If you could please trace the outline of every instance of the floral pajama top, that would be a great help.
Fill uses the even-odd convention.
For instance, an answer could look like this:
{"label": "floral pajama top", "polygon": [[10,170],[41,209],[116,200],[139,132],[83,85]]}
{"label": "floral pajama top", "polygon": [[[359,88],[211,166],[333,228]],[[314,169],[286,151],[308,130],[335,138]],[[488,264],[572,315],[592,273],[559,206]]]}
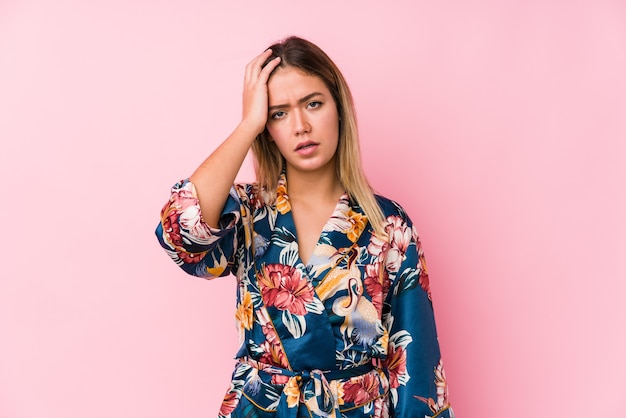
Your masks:
{"label": "floral pajama top", "polygon": [[284,174],[280,180],[275,202],[267,205],[255,184],[235,184],[231,190],[217,230],[203,223],[195,187],[186,179],[174,185],[168,202],[163,209],[156,232],[159,242],[171,258],[187,273],[208,279],[233,274],[238,278],[236,316],[241,344],[229,389],[218,414],[224,418],[287,417],[454,417],[447,398],[447,387],[437,337],[426,267],[420,242],[410,219],[396,202],[377,196],[386,218],[387,239],[376,236],[359,206],[344,193],[324,228],[307,266],[300,259]]}

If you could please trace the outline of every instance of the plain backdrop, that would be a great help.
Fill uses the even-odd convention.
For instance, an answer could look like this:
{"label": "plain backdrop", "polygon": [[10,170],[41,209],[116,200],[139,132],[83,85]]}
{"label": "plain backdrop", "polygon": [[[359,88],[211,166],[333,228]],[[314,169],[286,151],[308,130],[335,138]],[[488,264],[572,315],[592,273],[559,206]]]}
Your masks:
{"label": "plain backdrop", "polygon": [[[3,187],[0,204],[0,418],[148,418],[216,416],[233,367],[237,338],[234,325],[235,284],[232,277],[209,282],[185,275],[159,247],[153,233],[172,184],[188,175],[233,129],[241,116],[241,89],[245,64],[273,42],[293,33],[309,39],[325,49],[344,72],[356,100],[366,172],[377,191],[402,203],[420,231],[429,266],[439,334],[450,387],[450,397],[459,418],[498,417],[623,417],[626,367],[626,284],[626,2],[605,0],[325,1],[312,2],[163,0],[1,0],[0,7],[0,173]],[[252,169],[246,164],[239,179],[252,180]]]}

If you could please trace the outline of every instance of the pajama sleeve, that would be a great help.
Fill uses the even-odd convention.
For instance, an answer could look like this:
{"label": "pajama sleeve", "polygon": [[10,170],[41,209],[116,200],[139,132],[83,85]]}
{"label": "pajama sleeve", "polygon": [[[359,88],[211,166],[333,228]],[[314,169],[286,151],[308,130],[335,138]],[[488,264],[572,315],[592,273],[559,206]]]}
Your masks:
{"label": "pajama sleeve", "polygon": [[384,363],[389,371],[391,396],[391,416],[401,418],[454,417],[447,398],[447,387],[441,358],[429,288],[428,275],[419,239],[408,217],[402,213],[400,217],[391,217],[392,221],[388,230],[390,236],[387,266],[392,282],[387,296],[383,313],[383,320],[389,332],[388,354]]}
{"label": "pajama sleeve", "polygon": [[235,269],[237,245],[240,240],[241,222],[240,201],[234,186],[230,192],[216,229],[210,226],[202,219],[198,198],[194,185],[188,180],[183,180],[172,187],[170,199],[165,205],[161,212],[161,220],[155,231],[158,241],[175,263],[189,274],[209,279],[227,275]]}

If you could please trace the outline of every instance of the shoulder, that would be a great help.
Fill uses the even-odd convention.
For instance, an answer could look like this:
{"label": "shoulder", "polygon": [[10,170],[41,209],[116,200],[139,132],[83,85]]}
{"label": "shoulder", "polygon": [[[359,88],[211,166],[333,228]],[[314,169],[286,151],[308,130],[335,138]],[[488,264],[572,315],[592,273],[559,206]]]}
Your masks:
{"label": "shoulder", "polygon": [[380,195],[375,195],[378,204],[383,214],[386,218],[393,217],[399,217],[405,220],[410,222],[410,218],[404,208],[396,201]]}

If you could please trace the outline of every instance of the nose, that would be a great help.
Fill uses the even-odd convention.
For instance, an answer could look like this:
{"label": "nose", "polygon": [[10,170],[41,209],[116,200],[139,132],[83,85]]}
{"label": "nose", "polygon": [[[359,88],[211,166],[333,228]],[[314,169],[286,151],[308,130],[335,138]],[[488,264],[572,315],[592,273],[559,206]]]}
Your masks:
{"label": "nose", "polygon": [[293,112],[294,131],[296,135],[299,135],[310,132],[311,127],[308,121],[306,114],[302,110],[298,109]]}

